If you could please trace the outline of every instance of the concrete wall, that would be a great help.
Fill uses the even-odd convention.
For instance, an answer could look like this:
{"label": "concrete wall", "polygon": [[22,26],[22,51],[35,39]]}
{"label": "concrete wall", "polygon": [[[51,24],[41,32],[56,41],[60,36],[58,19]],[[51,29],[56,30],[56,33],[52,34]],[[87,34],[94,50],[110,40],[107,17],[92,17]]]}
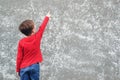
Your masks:
{"label": "concrete wall", "polygon": [[18,27],[19,25],[23,20],[30,19],[34,20],[35,23],[37,27],[38,28],[47,12],[50,10],[52,15],[52,17],[47,27],[43,37],[42,42],[41,48],[43,53],[44,61],[41,65],[41,80],[120,80],[120,0],[0,0],[0,80],[18,80],[16,76],[15,75],[15,63],[17,48],[17,43],[19,39],[23,37],[23,35],[18,31]]}

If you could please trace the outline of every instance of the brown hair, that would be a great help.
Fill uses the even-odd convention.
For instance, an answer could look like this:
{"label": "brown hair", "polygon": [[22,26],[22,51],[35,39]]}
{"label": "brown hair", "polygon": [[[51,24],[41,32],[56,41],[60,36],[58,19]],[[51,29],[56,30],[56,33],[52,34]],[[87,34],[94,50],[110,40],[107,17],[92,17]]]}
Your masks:
{"label": "brown hair", "polygon": [[34,27],[34,22],[31,20],[26,20],[24,21],[20,24],[19,29],[24,35],[29,36],[31,34]]}

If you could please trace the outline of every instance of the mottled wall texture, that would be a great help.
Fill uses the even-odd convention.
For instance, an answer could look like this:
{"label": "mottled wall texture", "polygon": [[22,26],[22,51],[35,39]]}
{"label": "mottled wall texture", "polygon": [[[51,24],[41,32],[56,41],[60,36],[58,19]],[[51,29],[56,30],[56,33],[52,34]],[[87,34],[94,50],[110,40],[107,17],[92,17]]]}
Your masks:
{"label": "mottled wall texture", "polygon": [[28,19],[32,19],[35,23],[38,29],[39,24],[41,24],[42,20],[49,10],[51,11],[52,16],[50,21],[43,36],[41,48],[43,53],[44,60],[41,64],[41,80],[120,80],[120,0],[0,0],[0,80],[18,80],[18,79],[15,74],[15,64],[17,48],[17,44],[20,38],[24,36],[18,31],[18,27],[20,23],[24,20]]}

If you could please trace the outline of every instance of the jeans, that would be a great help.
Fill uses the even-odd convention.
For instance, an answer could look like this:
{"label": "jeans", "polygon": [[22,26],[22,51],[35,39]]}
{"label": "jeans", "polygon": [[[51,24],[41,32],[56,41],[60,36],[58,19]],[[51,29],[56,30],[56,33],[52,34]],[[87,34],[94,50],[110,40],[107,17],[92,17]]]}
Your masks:
{"label": "jeans", "polygon": [[38,63],[34,64],[25,68],[22,68],[20,71],[20,80],[39,80],[39,67],[40,67]]}

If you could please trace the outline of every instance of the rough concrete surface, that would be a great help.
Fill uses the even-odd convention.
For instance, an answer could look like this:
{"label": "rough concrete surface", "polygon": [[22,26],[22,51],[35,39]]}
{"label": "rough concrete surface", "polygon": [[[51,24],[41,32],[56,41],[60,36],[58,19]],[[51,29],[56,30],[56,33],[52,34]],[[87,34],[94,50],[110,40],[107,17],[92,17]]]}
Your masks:
{"label": "rough concrete surface", "polygon": [[44,60],[41,64],[41,80],[120,80],[120,0],[0,0],[0,80],[18,80],[18,79],[15,74],[15,64],[17,48],[17,44],[20,38],[24,36],[18,31],[18,27],[20,23],[24,20],[28,19],[32,19],[35,23],[38,29],[39,24],[41,24],[42,20],[49,10],[51,11],[52,16],[50,21],[43,36],[41,48],[43,53]]}

